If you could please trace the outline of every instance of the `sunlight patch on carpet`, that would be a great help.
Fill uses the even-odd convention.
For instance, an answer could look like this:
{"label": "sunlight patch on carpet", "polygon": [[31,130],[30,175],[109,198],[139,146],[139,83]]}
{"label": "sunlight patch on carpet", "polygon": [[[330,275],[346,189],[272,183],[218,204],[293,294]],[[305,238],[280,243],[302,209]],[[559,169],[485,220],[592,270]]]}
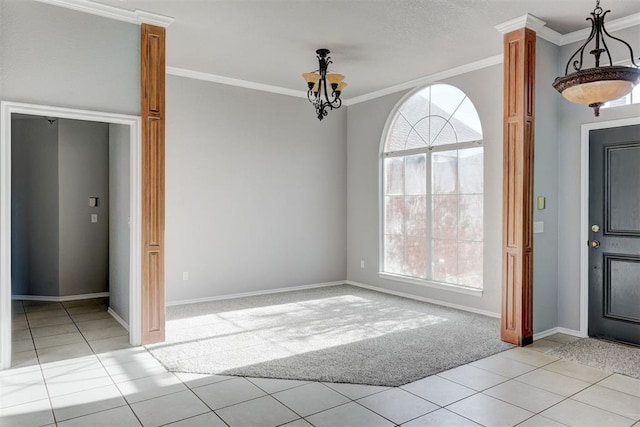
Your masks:
{"label": "sunlight patch on carpet", "polygon": [[397,385],[510,348],[499,340],[499,320],[344,285],[334,287],[170,307],[167,311],[167,339],[165,343],[148,346],[149,351],[170,370],[174,371],[388,385]]}

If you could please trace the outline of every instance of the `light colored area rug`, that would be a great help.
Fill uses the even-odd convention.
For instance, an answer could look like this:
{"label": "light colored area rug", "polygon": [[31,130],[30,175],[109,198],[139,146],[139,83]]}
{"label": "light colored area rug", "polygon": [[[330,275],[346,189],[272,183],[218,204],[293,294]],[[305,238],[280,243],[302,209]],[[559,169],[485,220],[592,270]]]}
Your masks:
{"label": "light colored area rug", "polygon": [[167,341],[163,343],[146,347],[170,371],[292,379],[397,386],[503,351],[512,347],[500,340],[498,319],[367,290],[347,285],[169,307],[167,311]]}
{"label": "light colored area rug", "polygon": [[636,347],[593,338],[583,338],[546,351],[547,354],[566,360],[576,362],[604,370],[629,376],[640,379],[640,347]]}

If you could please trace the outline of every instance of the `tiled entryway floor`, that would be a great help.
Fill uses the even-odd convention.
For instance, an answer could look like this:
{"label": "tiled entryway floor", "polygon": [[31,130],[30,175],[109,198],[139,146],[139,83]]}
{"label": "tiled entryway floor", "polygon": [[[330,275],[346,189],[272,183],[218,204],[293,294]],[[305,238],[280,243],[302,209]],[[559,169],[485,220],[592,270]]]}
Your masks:
{"label": "tiled entryway floor", "polygon": [[[115,325],[100,302],[57,305],[30,305],[14,304],[14,347],[21,346],[14,355],[18,366],[0,373],[0,425],[121,426],[158,426],[167,424],[185,426],[364,426],[510,426],[640,426],[640,380],[557,359],[543,353],[546,349],[576,338],[560,334],[541,340],[526,348],[517,348],[396,388],[359,385],[174,373],[167,372],[143,347],[126,348],[126,335],[116,335]],[[49,310],[56,310],[57,316],[32,315]],[[39,318],[49,320],[37,326]]]}

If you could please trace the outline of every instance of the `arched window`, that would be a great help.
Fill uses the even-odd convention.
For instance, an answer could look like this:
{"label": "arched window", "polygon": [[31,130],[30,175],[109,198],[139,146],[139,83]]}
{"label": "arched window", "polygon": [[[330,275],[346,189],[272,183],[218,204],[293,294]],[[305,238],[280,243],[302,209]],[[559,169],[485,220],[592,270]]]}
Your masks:
{"label": "arched window", "polygon": [[382,224],[384,237],[382,251],[383,273],[431,282],[482,290],[483,282],[483,154],[481,124],[476,110],[469,98],[458,88],[444,84],[434,84],[416,92],[402,103],[391,119],[382,152],[383,183],[382,192],[383,201]]}

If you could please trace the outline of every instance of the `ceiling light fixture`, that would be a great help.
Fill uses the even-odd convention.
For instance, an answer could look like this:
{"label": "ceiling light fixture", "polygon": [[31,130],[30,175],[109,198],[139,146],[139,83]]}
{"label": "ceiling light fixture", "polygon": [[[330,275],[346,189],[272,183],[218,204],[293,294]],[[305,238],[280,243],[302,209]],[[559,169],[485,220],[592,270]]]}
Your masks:
{"label": "ceiling light fixture", "polygon": [[[328,110],[339,109],[343,103],[340,97],[342,90],[348,85],[343,81],[346,76],[335,73],[328,73],[328,66],[332,63],[331,58],[327,55],[331,52],[327,49],[316,49],[317,58],[319,63],[318,70],[301,74],[308,86],[307,96],[309,101],[314,105],[318,119],[321,120],[328,114]],[[331,96],[329,96],[329,90],[331,90]]]}
{"label": "ceiling light fixture", "polygon": [[[606,15],[610,10],[604,11],[600,6],[600,0],[597,0],[596,7],[587,19],[592,23],[590,35],[581,47],[570,57],[565,69],[565,76],[556,78],[553,85],[566,99],[573,103],[586,104],[593,108],[595,117],[599,116],[599,109],[606,102],[620,98],[630,93],[635,85],[640,81],[640,67],[634,60],[632,48],[628,43],[621,39],[610,35],[605,28],[604,21]],[[607,45],[604,38],[605,34],[609,38],[625,45],[628,49],[630,54],[631,66],[614,65]],[[586,45],[595,39],[595,48],[587,52],[595,56],[595,67],[583,69],[583,59]],[[609,65],[600,67],[600,57],[604,52],[607,56]],[[569,74],[570,64],[575,71]]]}

